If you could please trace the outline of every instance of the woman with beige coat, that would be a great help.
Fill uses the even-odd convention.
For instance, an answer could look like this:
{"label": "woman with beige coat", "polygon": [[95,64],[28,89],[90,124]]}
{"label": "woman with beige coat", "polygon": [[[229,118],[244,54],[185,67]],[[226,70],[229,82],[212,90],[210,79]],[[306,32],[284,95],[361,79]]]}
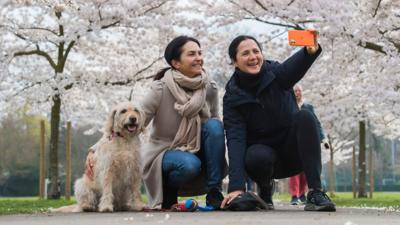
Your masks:
{"label": "woman with beige coat", "polygon": [[170,209],[173,204],[177,203],[177,196],[192,196],[206,193],[206,204],[218,209],[223,199],[221,192],[221,185],[225,160],[225,151],[224,132],[222,123],[218,118],[218,94],[215,82],[210,79],[203,69],[203,60],[200,45],[196,39],[185,36],[178,36],[167,45],[164,56],[170,67],[163,69],[156,75],[149,91],[141,103],[142,109],[146,115],[146,127],[152,120],[152,127],[150,133],[150,140],[144,144],[141,150],[142,158],[143,181],[148,194],[150,207],[155,207],[160,204],[162,209]]}

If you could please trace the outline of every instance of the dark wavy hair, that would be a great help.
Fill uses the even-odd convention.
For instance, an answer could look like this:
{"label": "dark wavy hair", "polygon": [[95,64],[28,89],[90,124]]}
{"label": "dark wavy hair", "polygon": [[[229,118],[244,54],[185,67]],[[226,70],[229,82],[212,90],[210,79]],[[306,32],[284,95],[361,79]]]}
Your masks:
{"label": "dark wavy hair", "polygon": [[233,64],[236,60],[237,49],[241,42],[245,40],[251,39],[251,40],[255,41],[255,42],[258,46],[261,51],[262,51],[262,48],[260,44],[254,37],[246,35],[241,35],[233,39],[233,40],[230,44],[228,49],[228,53],[230,58]]}
{"label": "dark wavy hair", "polygon": [[164,57],[166,61],[170,66],[162,69],[155,75],[154,80],[160,80],[164,75],[166,71],[172,67],[172,60],[180,60],[180,57],[182,53],[182,46],[186,44],[187,42],[192,41],[196,43],[200,47],[201,47],[199,41],[195,38],[183,35],[175,38],[170,42],[169,43],[166,48],[164,53]]}

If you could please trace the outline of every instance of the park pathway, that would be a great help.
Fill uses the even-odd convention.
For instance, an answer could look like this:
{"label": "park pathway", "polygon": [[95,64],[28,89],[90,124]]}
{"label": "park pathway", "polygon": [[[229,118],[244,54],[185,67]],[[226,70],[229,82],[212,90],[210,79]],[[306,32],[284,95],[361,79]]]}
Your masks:
{"label": "park pathway", "polygon": [[48,213],[29,215],[18,215],[0,216],[0,225],[86,225],[155,225],[159,224],[168,225],[236,225],[254,225],[258,224],[277,225],[379,225],[400,225],[400,213],[382,209],[339,208],[336,212],[306,212],[299,206],[290,206],[285,203],[278,203],[276,205],[276,210],[270,211],[244,212],[207,212],[185,213],[162,212],[148,213],[143,212],[103,213],[92,213],[48,214]]}

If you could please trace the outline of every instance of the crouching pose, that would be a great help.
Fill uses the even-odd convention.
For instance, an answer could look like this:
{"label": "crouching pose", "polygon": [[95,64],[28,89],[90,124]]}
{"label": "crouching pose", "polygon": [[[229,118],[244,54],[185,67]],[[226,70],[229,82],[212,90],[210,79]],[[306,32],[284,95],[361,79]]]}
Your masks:
{"label": "crouching pose", "polygon": [[224,198],[223,206],[230,202],[245,190],[246,175],[258,184],[260,197],[268,204],[270,209],[274,208],[272,199],[273,189],[273,179],[289,177],[304,170],[306,176],[309,189],[306,202],[305,210],[318,211],[335,211],[335,206],[326,194],[322,191],[320,175],[321,171],[321,150],[316,121],[313,115],[308,110],[299,110],[292,87],[302,78],[321,52],[319,45],[303,48],[281,64],[273,61],[264,60],[260,45],[255,38],[248,36],[239,36],[232,41],[229,47],[229,55],[235,66],[235,71],[226,86],[226,91],[223,102],[223,110],[224,126],[226,131],[229,159],[229,194]]}
{"label": "crouching pose", "polygon": [[[178,196],[189,196],[206,194],[206,204],[218,210],[224,197],[221,192],[221,184],[225,170],[225,143],[223,126],[218,114],[218,94],[216,83],[210,79],[208,75],[203,69],[203,57],[199,42],[195,38],[184,36],[177,36],[166,47],[164,57],[169,66],[159,71],[155,76],[149,90],[140,103],[146,116],[146,126],[151,122],[149,141],[143,145],[141,152],[143,175],[143,182],[149,198],[149,207],[173,208],[178,201]],[[87,171],[89,175],[96,172],[96,166],[93,170],[90,164],[97,164],[92,159],[92,153],[88,153],[87,162]]]}

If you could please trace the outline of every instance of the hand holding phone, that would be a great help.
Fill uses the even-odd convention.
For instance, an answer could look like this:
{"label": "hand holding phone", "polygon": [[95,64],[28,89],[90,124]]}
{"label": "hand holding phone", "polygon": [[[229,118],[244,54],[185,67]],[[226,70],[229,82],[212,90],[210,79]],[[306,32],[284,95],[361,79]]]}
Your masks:
{"label": "hand holding phone", "polygon": [[288,37],[289,45],[294,46],[316,46],[317,44],[317,31],[315,30],[289,30],[288,33]]}

